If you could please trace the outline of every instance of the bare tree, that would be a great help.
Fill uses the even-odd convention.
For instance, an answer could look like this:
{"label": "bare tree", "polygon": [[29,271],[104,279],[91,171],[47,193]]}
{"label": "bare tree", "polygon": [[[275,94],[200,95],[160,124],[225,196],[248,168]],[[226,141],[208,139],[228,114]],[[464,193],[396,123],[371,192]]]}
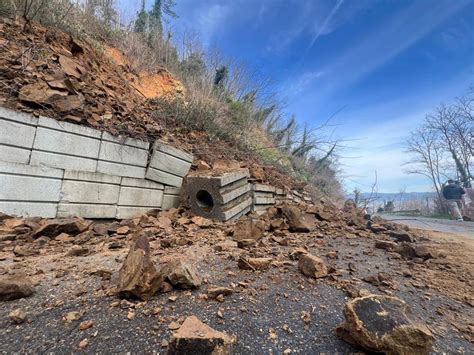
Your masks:
{"label": "bare tree", "polygon": [[442,144],[436,132],[428,127],[424,126],[411,134],[407,142],[406,152],[412,154],[413,158],[408,162],[406,164],[409,168],[405,171],[410,174],[417,174],[427,177],[431,182],[437,194],[438,206],[442,212],[445,210],[443,202],[441,190],[442,188],[442,182],[446,177],[443,163],[445,159]]}

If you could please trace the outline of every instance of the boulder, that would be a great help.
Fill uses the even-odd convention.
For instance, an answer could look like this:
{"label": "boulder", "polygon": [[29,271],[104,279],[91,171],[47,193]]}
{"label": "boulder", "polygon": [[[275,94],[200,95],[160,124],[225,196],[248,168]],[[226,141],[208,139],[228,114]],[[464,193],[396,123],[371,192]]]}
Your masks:
{"label": "boulder", "polygon": [[320,258],[316,256],[309,254],[302,254],[299,259],[298,268],[304,275],[315,278],[321,278],[327,276],[328,272],[325,262]]}
{"label": "boulder", "polygon": [[250,240],[256,241],[260,240],[263,236],[265,231],[265,222],[262,220],[247,218],[240,221],[235,225],[233,238],[235,241]]}
{"label": "boulder", "polygon": [[81,233],[85,231],[89,227],[89,223],[81,219],[73,218],[68,218],[66,219],[54,219],[49,221],[33,233],[32,237],[36,239],[42,236],[53,238],[63,233],[71,235],[76,235]]}
{"label": "boulder", "polygon": [[126,297],[135,297],[146,300],[155,294],[159,289],[163,280],[159,273],[156,270],[150,258],[150,248],[148,239],[142,235],[136,239],[130,248],[129,252],[119,272],[118,284],[117,289],[119,295]]}
{"label": "boulder", "polygon": [[344,340],[354,345],[362,347],[370,352],[382,352],[388,354],[397,354],[401,355],[418,354],[428,354],[433,344],[433,336],[427,327],[423,324],[415,321],[408,315],[408,306],[404,301],[395,297],[380,295],[368,295],[368,296],[356,298],[346,303],[344,310],[345,322],[336,328],[336,334]]}
{"label": "boulder", "polygon": [[34,293],[34,287],[32,283],[22,275],[11,275],[7,276],[3,275],[4,276],[0,276],[0,301],[7,301],[27,297]]}
{"label": "boulder", "polygon": [[310,229],[306,222],[302,213],[296,206],[284,205],[282,208],[282,214],[286,217],[290,232],[299,232],[303,233],[310,232]]}
{"label": "boulder", "polygon": [[224,333],[215,330],[203,323],[196,316],[188,316],[178,330],[172,335],[169,345],[168,354],[172,355],[187,354],[193,354],[226,355],[232,353],[232,346],[235,342],[235,339]]}
{"label": "boulder", "polygon": [[186,289],[196,288],[200,286],[202,282],[201,278],[198,272],[195,267],[191,264],[181,259],[177,259],[166,263],[160,270],[159,272],[161,279],[168,282],[172,285],[177,288]]}

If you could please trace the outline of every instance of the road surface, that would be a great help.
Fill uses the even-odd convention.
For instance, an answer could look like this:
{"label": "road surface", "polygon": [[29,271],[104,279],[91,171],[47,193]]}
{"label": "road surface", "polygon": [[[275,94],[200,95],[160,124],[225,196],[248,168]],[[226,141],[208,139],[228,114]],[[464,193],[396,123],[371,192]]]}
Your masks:
{"label": "road surface", "polygon": [[457,234],[463,235],[471,239],[474,239],[474,222],[466,222],[468,221],[461,222],[453,220],[439,219],[430,218],[422,217],[411,217],[407,216],[391,215],[384,214],[380,216],[387,220],[406,225],[412,228],[448,233]]}

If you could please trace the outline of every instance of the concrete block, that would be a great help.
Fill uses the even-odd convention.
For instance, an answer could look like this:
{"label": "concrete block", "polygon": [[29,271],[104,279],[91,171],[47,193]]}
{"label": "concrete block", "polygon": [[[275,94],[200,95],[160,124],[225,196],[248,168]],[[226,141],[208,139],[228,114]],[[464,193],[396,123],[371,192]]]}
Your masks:
{"label": "concrete block", "polygon": [[102,136],[102,140],[120,145],[124,145],[141,149],[146,150],[150,149],[149,148],[149,142],[124,136],[114,136],[107,132],[103,132]]}
{"label": "concrete block", "polygon": [[4,162],[0,162],[0,211],[4,213],[20,216],[38,216],[46,218],[53,218],[56,216],[57,204],[60,198],[61,180],[63,176],[63,170]]}
{"label": "concrete block", "polygon": [[146,167],[147,162],[148,158],[148,150],[135,147],[123,144],[102,141],[100,149],[99,160],[104,161],[123,164],[142,167]]}
{"label": "concrete block", "polygon": [[109,184],[120,185],[122,178],[119,176],[115,176],[106,174],[98,173],[83,171],[66,170],[64,173],[64,180],[80,181],[93,182],[105,184]]}
{"label": "concrete block", "polygon": [[149,189],[162,190],[165,188],[164,185],[157,183],[156,182],[143,179],[139,179],[126,177],[121,178],[121,186],[136,187],[144,188]]}
{"label": "concrete block", "polygon": [[167,185],[178,187],[182,186],[183,178],[163,171],[158,170],[149,166],[146,171],[145,178],[147,179]]}
{"label": "concrete block", "polygon": [[[17,163],[28,164],[30,159],[31,151],[32,150],[23,148],[8,146],[0,144],[0,161],[3,161]],[[0,133],[1,135],[1,130]]]}
{"label": "concrete block", "polygon": [[96,171],[108,174],[136,178],[144,178],[148,159],[148,151],[149,143],[135,139],[124,137],[123,136],[115,137],[104,131],[102,139],[99,156],[99,160]]}
{"label": "concrete block", "polygon": [[39,202],[15,201],[0,201],[0,212],[2,212],[9,215],[23,217],[34,217],[51,218],[55,218],[57,213],[58,204],[56,203]]}
{"label": "concrete block", "polygon": [[252,186],[253,191],[275,193],[275,189],[276,190],[274,186],[263,184],[257,183],[253,183]]}
{"label": "concrete block", "polygon": [[154,145],[154,151],[159,151],[164,153],[178,158],[187,162],[192,163],[194,158],[192,154],[179,149],[160,141],[156,141]]}
{"label": "concrete block", "polygon": [[97,163],[99,153],[101,132],[90,128],[72,124],[65,122],[60,122],[48,118],[40,117],[33,146],[30,164],[35,165],[42,165],[72,170],[96,171]]}
{"label": "concrete block", "polygon": [[38,119],[32,116],[10,110],[0,107],[0,160],[4,161],[21,163],[26,164],[29,162],[30,155],[36,131],[36,127]]}
{"label": "concrete block", "polygon": [[182,177],[186,175],[191,167],[191,163],[172,156],[159,151],[154,151],[150,161],[150,166],[156,169],[163,171]]}
{"label": "concrete block", "polygon": [[61,194],[61,202],[79,203],[102,204],[114,204],[118,203],[120,187],[119,185],[115,185],[103,183],[98,183],[83,181],[71,181],[65,180],[62,185]]}
{"label": "concrete block", "polygon": [[80,169],[86,171],[94,172],[97,167],[97,160],[95,159],[86,158],[71,156],[67,155],[57,154],[53,152],[46,152],[34,150],[31,152],[30,165],[41,166],[54,167],[63,169],[74,170]]}
{"label": "concrete block", "polygon": [[153,208],[147,207],[134,207],[118,206],[117,209],[116,219],[130,219],[138,217],[146,213]]}
{"label": "concrete block", "polygon": [[84,218],[94,218],[103,219],[115,218],[117,209],[116,205],[85,204],[75,204],[60,202],[58,206],[57,217],[60,218],[71,217],[78,216]]}
{"label": "concrete block", "polygon": [[122,186],[120,189],[120,196],[118,202],[119,206],[146,207],[150,208],[161,208],[163,199],[163,190],[141,188],[137,187],[130,187]]}
{"label": "concrete block", "polygon": [[178,208],[181,204],[181,189],[176,187],[166,186],[165,185],[163,200],[162,209],[165,210],[173,208]]}
{"label": "concrete block", "polygon": [[275,198],[273,197],[254,197],[253,202],[254,204],[259,205],[271,205],[275,204]]}
{"label": "concrete block", "polygon": [[79,171],[65,171],[64,178],[61,190],[61,199],[58,210],[58,217],[78,216],[85,218],[115,218],[116,210],[116,205],[119,199],[121,177],[98,173]]}
{"label": "concrete block", "polygon": [[180,196],[178,195],[166,195],[166,193],[163,197],[162,209],[165,210],[167,210],[173,208],[177,208],[180,206],[181,200]]}
{"label": "concrete block", "polygon": [[141,179],[145,178],[146,171],[145,167],[141,167],[129,165],[126,165],[118,163],[114,163],[103,161],[99,161],[97,165],[97,171],[103,173],[113,175],[123,176],[137,178]]}
{"label": "concrete block", "polygon": [[219,171],[213,170],[202,172],[194,172],[188,175],[185,180],[183,195],[185,199],[185,204],[190,206],[191,210],[196,214],[209,218],[225,221],[237,218],[250,210],[252,203],[252,197],[250,193],[250,186],[248,183],[248,178],[249,174],[248,169],[237,169],[233,171]]}
{"label": "concrete block", "polygon": [[55,202],[59,201],[60,195],[61,181],[63,174],[63,170],[42,167],[38,167],[12,163],[0,162],[0,200],[15,201],[27,201],[50,202]]}
{"label": "concrete block", "polygon": [[161,142],[156,142],[153,151],[147,171],[146,178],[155,181],[168,185],[180,187],[182,183],[182,179],[188,172],[191,166],[193,159],[192,155],[176,148],[165,144]]}
{"label": "concrete block", "polygon": [[38,122],[38,118],[35,117],[29,114],[18,111],[17,111],[2,107],[0,107],[0,119],[3,119],[17,122],[34,126],[36,126]]}

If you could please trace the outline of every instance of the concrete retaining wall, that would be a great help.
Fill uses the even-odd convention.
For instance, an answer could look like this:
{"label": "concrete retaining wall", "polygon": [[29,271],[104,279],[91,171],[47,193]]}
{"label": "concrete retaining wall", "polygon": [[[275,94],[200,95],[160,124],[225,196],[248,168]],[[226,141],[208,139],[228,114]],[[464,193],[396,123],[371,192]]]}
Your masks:
{"label": "concrete retaining wall", "polygon": [[132,218],[149,210],[159,208],[167,209],[180,206],[180,186],[184,177],[190,169],[193,159],[192,155],[162,142],[156,142],[153,148],[153,155],[149,156],[149,142],[121,136],[117,137],[94,129],[45,117],[36,117],[0,107],[0,212],[23,216],[59,217],[76,216],[87,218]]}
{"label": "concrete retaining wall", "polygon": [[39,166],[43,166],[71,170],[77,170],[104,173],[112,175],[140,178],[144,179],[148,158],[149,143],[135,139],[124,137],[114,137],[110,134],[86,127],[45,117],[35,118],[34,116],[14,111],[0,107],[0,160]]}

